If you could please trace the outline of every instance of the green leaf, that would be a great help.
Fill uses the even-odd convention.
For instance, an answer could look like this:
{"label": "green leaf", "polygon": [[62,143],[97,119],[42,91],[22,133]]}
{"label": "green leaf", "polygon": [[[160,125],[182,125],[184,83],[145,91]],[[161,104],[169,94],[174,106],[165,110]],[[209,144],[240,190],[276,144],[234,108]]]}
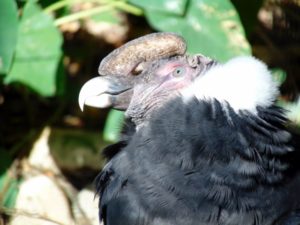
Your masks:
{"label": "green leaf", "polygon": [[157,11],[165,13],[175,14],[179,15],[183,15],[186,9],[187,4],[188,0],[149,0],[130,0],[129,2],[139,7],[149,10],[153,11]]}
{"label": "green leaf", "polygon": [[246,36],[237,13],[230,1],[226,0],[217,0],[213,1],[207,0],[190,0],[185,16],[180,16],[163,13],[145,7],[145,14],[151,26],[160,31],[169,31],[177,33],[183,36],[188,43],[188,53],[200,53],[211,57],[221,61],[225,61],[237,55],[247,55],[251,54],[250,46],[245,37]]}
{"label": "green leaf", "polygon": [[62,37],[60,33],[54,25],[53,20],[50,16],[42,12],[41,8],[33,1],[28,1],[23,10],[23,14],[20,25],[18,34],[19,38],[17,44],[15,60],[10,72],[4,81],[7,84],[14,82],[19,82],[28,86],[43,96],[53,96],[56,92],[56,74],[61,56],[61,51]]}
{"label": "green leaf", "polygon": [[65,91],[66,83],[66,78],[64,69],[63,60],[61,59],[58,65],[58,66],[56,74],[56,96],[62,96],[64,95],[66,90]]}
{"label": "green leaf", "polygon": [[17,41],[18,23],[18,15],[16,2],[13,0],[1,0],[0,3],[0,74],[4,74],[8,72],[10,68]]}
{"label": "green leaf", "polygon": [[119,138],[122,127],[122,123],[124,119],[124,113],[120,111],[116,110],[111,110],[108,115],[105,126],[103,135],[103,139],[106,141],[112,142],[116,142]]}

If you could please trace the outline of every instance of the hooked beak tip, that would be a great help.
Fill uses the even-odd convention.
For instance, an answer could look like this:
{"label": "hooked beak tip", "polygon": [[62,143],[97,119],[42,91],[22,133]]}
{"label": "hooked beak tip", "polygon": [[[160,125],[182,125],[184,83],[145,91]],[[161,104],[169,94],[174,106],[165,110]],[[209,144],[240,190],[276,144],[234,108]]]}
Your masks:
{"label": "hooked beak tip", "polygon": [[[106,107],[107,103],[107,96],[102,96],[106,94],[104,94],[108,89],[109,84],[108,81],[100,77],[95,77],[86,82],[82,87],[79,93],[78,101],[81,111],[83,111],[85,105],[88,105],[96,107]],[[104,98],[105,102],[101,102]]]}

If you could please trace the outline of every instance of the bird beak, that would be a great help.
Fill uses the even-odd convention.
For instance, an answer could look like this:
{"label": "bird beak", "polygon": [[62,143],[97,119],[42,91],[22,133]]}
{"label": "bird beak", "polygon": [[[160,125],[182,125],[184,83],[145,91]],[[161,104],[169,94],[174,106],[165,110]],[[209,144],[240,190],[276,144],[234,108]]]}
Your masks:
{"label": "bird beak", "polygon": [[111,107],[122,110],[125,110],[129,104],[130,99],[132,94],[131,87],[132,87],[128,80],[113,77],[105,76],[100,76],[91,79],[84,84],[80,91],[78,100],[79,102],[80,109],[83,111],[85,105],[98,108],[106,108]]}

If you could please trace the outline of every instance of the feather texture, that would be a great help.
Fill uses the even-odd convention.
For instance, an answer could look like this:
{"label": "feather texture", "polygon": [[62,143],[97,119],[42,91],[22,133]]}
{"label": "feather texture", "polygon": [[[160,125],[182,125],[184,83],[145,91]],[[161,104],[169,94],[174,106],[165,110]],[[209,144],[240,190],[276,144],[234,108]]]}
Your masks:
{"label": "feather texture", "polygon": [[[300,181],[298,173],[289,173],[289,167],[294,166],[291,159],[294,155],[294,148],[291,135],[285,128],[286,118],[282,109],[272,105],[266,108],[257,106],[256,113],[247,110],[243,110],[238,113],[229,105],[214,99],[207,101],[194,98],[187,104],[180,96],[161,107],[151,118],[145,127],[141,127],[127,139],[126,144],[111,160],[108,165],[98,177],[98,191],[101,197],[99,205],[102,218],[109,224],[170,224],[177,225],[181,224],[192,225],[196,224],[223,225],[281,224],[298,205],[300,200],[296,190],[300,190]],[[108,209],[119,213],[109,214]]]}

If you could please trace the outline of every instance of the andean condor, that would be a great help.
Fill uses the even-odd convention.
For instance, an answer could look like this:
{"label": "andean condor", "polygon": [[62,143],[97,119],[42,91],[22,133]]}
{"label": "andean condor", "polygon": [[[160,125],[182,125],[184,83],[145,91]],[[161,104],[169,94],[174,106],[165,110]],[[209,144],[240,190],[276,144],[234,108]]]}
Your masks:
{"label": "andean condor", "polygon": [[284,110],[274,104],[278,94],[278,86],[265,65],[253,57],[238,57],[222,64],[202,55],[186,55],[186,42],[180,37],[171,33],[155,33],[134,40],[115,50],[102,61],[99,68],[100,76],[92,79],[83,86],[79,96],[79,104],[82,109],[84,104],[97,107],[112,107],[125,111],[126,121],[124,134],[118,143],[108,147],[105,151],[110,159],[97,178],[97,190],[100,196],[99,207],[100,218],[107,225],[293,225],[300,224],[300,160],[298,148],[299,141],[287,128],[287,119]]}

